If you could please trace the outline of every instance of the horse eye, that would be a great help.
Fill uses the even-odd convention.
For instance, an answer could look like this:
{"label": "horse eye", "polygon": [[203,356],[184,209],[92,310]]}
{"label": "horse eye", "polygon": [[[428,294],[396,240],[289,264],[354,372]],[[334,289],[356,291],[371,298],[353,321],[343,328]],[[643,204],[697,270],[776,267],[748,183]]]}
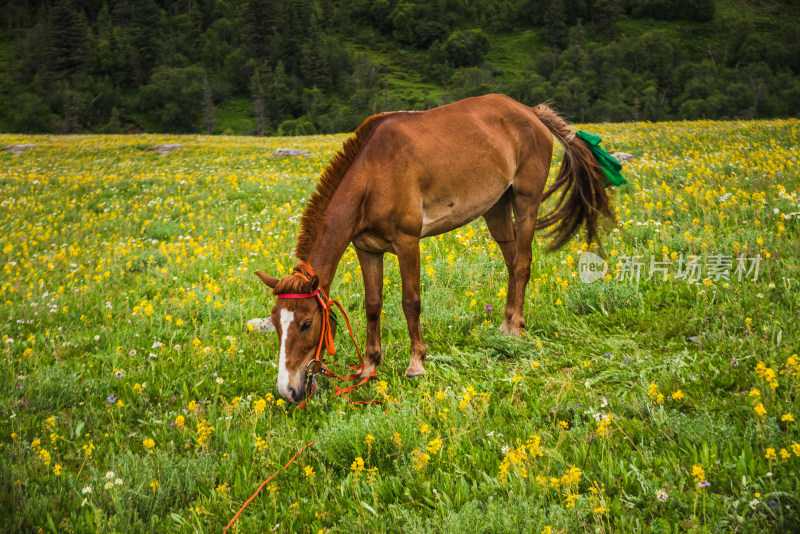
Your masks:
{"label": "horse eye", "polygon": [[301,324],[300,331],[302,332],[307,330],[311,328],[312,324],[312,320],[309,320]]}

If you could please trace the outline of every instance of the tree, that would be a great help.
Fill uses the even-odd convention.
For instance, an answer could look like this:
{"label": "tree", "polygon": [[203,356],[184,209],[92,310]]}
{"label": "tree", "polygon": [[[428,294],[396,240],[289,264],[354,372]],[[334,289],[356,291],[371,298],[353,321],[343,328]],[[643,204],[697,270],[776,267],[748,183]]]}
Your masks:
{"label": "tree", "polygon": [[266,102],[267,92],[271,79],[271,73],[266,63],[262,63],[256,67],[253,74],[250,79],[250,93],[253,103],[253,108],[257,126],[257,135],[262,137],[265,133],[268,120]]}
{"label": "tree", "polygon": [[123,0],[116,5],[114,12],[114,17],[120,26],[123,43],[122,54],[124,58],[125,68],[135,85],[142,85],[147,82],[154,67],[158,62],[158,42],[161,16],[159,8],[154,0]]}
{"label": "tree", "polygon": [[552,0],[547,6],[544,15],[544,22],[545,26],[543,31],[546,45],[560,49],[564,48],[567,40],[568,32],[566,21],[566,17],[563,0]]}
{"label": "tree", "polygon": [[196,130],[201,121],[201,112],[203,105],[204,86],[203,82],[205,73],[201,67],[195,65],[181,68],[163,67],[157,67],[153,72],[150,83],[142,88],[139,97],[138,107],[141,114],[143,124],[147,129],[162,132],[191,132]]}
{"label": "tree", "polygon": [[280,50],[275,50],[279,46],[278,38],[281,32],[281,25],[284,18],[284,2],[271,0],[247,0],[245,4],[242,23],[244,36],[253,57],[262,60],[269,58]]}
{"label": "tree", "polygon": [[772,73],[768,65],[763,62],[748,64],[743,70],[744,77],[748,84],[752,92],[752,104],[753,116],[761,116],[762,108],[762,104],[767,95],[768,87],[768,82],[772,77]]}
{"label": "tree", "polygon": [[489,50],[490,44],[488,36],[481,29],[473,29],[471,30],[457,30],[450,35],[444,44],[444,49],[451,63],[457,67],[468,67],[477,66],[481,64],[485,55]]}
{"label": "tree", "polygon": [[87,40],[88,26],[85,15],[77,9],[72,0],[60,0],[54,5],[47,25],[46,38],[48,49],[46,53],[49,69],[55,78],[62,79],[74,74],[83,63],[87,52]]}
{"label": "tree", "polygon": [[211,87],[207,73],[204,73],[203,78],[203,110],[206,132],[209,136],[213,134],[215,120],[214,113],[214,105],[212,97]]}
{"label": "tree", "polygon": [[607,38],[613,37],[615,31],[614,24],[621,14],[621,10],[617,0],[595,0],[593,9],[594,19],[599,28],[599,32]]}

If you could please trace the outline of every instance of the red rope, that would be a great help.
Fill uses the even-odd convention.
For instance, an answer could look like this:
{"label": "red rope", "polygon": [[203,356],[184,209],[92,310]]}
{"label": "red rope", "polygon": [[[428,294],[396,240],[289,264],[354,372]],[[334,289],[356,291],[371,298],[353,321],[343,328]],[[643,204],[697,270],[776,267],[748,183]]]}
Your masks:
{"label": "red rope", "polygon": [[[244,510],[255,498],[258,495],[265,485],[269,483],[273,478],[279,474],[280,470],[278,470],[261,484],[252,496],[246,501],[224,529],[223,534],[226,534],[228,530]],[[285,470],[294,462],[298,455],[306,449],[314,444],[314,442],[310,442],[305,446],[298,450],[295,454],[283,468]]]}

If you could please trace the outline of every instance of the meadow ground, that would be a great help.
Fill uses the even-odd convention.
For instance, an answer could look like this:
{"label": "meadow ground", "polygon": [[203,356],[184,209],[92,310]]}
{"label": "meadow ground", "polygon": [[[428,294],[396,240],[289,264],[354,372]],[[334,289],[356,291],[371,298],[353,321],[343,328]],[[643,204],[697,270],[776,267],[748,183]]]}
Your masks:
{"label": "meadow ground", "polygon": [[[265,488],[234,525],[233,532],[624,532],[799,531],[800,521],[798,270],[800,120],[591,125],[584,128],[604,137],[604,146],[638,155],[624,170],[630,183],[615,190],[619,223],[603,240],[610,267],[604,279],[584,284],[578,275],[582,242],[577,238],[562,251],[546,256],[539,238],[526,303],[527,334],[515,339],[499,334],[507,273],[481,221],[424,242],[422,285],[428,376],[414,381],[402,377],[409,356],[396,260],[387,255],[383,341],[386,355],[376,380],[355,393],[354,399],[383,399],[383,405],[354,407],[324,386],[301,412],[276,397],[277,338],[246,330],[248,319],[267,316],[273,301],[252,271],[283,275],[295,264],[291,253],[304,201],[344,136],[262,139],[225,137],[0,135],[0,145],[30,142],[38,148],[16,156],[0,153],[0,331],[0,532],[219,532],[264,479],[309,441],[317,442]],[[349,249],[331,291],[349,309],[362,344],[364,332],[362,286],[355,254]],[[312,158],[269,159],[279,145],[310,149]],[[144,149],[172,141],[186,148],[163,156]],[[337,349],[354,364],[355,354],[340,335]]]}

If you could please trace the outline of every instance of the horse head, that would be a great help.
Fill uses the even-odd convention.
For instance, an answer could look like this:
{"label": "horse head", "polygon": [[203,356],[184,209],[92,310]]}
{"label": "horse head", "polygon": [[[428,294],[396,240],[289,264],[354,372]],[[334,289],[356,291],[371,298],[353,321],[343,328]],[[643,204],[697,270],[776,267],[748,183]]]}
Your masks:
{"label": "horse head", "polygon": [[296,404],[300,403],[309,395],[314,376],[309,377],[307,370],[310,362],[314,360],[322,340],[323,317],[320,302],[314,295],[319,289],[319,277],[307,274],[299,265],[291,275],[278,279],[259,271],[254,272],[273,292],[277,299],[271,311],[271,319],[279,340],[279,363],[277,383],[278,391],[283,398]]}

